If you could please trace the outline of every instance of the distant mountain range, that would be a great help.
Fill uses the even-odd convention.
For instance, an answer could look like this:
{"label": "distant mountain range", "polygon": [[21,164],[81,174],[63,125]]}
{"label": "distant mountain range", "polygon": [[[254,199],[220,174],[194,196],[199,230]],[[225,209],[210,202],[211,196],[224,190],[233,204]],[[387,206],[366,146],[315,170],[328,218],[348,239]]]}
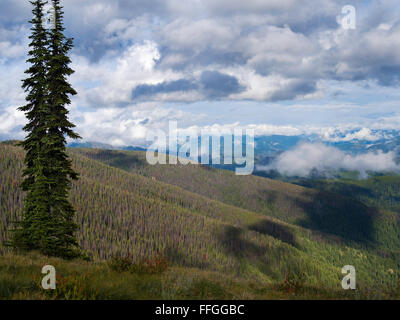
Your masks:
{"label": "distant mountain range", "polygon": [[137,151],[146,151],[146,149],[141,147],[133,146],[114,146],[112,145],[99,142],[75,142],[68,144],[68,147],[73,148],[84,148],[95,149],[114,150],[118,150]]}
{"label": "distant mountain range", "polygon": [[[393,130],[386,130],[374,131],[368,130],[366,136],[361,136],[360,131],[355,130],[344,133],[332,135],[326,138],[322,138],[316,134],[291,136],[280,135],[260,136],[255,137],[255,162],[256,166],[267,165],[274,161],[278,156],[284,152],[291,150],[301,143],[311,143],[322,142],[327,145],[334,147],[348,154],[355,155],[371,152],[375,152],[380,151],[385,152],[393,151],[397,153],[400,145],[400,132]],[[140,146],[115,146],[97,142],[74,142],[68,146],[72,148],[84,148],[114,150],[139,151],[145,151],[147,148]],[[213,167],[233,170],[237,167],[234,165],[213,165]],[[257,172],[254,174],[265,176],[265,172]],[[277,178],[273,176],[268,175],[268,177]]]}
{"label": "distant mountain range", "polygon": [[[328,145],[333,146],[343,151],[355,154],[372,151],[376,151],[380,150],[384,152],[392,151],[396,151],[400,145],[400,131],[394,130],[368,130],[368,136],[359,136],[359,130],[351,130],[344,133],[338,133],[333,136],[331,135],[325,138],[315,134],[306,135],[306,134],[294,136],[278,135],[264,135],[255,137],[255,152],[256,156],[264,156],[268,157],[275,156],[280,153],[291,149],[301,142],[313,143],[318,142],[322,142]],[[147,150],[146,146],[116,146],[99,142],[85,141],[87,142],[74,142],[69,144],[68,147],[75,148],[88,148],[114,150],[120,150],[143,151]]]}

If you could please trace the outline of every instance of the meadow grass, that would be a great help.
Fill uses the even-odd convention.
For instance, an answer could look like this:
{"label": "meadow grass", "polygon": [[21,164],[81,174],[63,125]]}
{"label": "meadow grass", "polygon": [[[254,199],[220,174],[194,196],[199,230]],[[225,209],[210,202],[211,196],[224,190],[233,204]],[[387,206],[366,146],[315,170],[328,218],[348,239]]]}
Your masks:
{"label": "meadow grass", "polygon": [[[320,287],[301,286],[297,288],[291,288],[285,287],[284,283],[273,283],[255,278],[246,279],[216,272],[206,271],[194,268],[171,267],[162,274],[148,275],[113,271],[106,262],[89,262],[80,260],[66,261],[56,258],[45,257],[37,253],[22,254],[2,253],[0,257],[0,299],[11,300],[57,300],[158,300],[254,300],[287,299],[363,299],[368,297],[364,293],[344,291],[334,291]],[[40,284],[43,276],[41,270],[43,266],[49,264],[56,268],[58,282],[56,291],[42,289]],[[68,284],[60,284],[60,279],[64,279]]]}

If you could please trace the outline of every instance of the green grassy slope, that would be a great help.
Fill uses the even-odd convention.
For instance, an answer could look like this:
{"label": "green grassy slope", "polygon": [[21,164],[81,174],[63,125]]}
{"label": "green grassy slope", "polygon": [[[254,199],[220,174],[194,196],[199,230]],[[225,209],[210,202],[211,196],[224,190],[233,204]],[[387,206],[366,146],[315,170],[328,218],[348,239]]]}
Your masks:
{"label": "green grassy slope", "polygon": [[[0,299],[25,299],[44,300],[51,299],[74,300],[122,300],[141,299],[186,300],[209,299],[228,300],[301,299],[394,299],[400,298],[400,293],[397,289],[381,293],[376,292],[348,291],[309,286],[293,288],[283,285],[283,283],[269,284],[258,280],[239,278],[228,273],[221,273],[193,268],[172,267],[162,274],[152,275],[140,275],[127,272],[114,272],[105,262],[64,261],[60,259],[46,257],[33,253],[23,255],[7,254],[1,256],[0,263]],[[42,277],[41,271],[43,264],[49,264],[55,267],[60,281],[56,291],[44,291],[40,285]]]}
{"label": "green grassy slope", "polygon": [[[397,281],[399,259],[396,252],[389,246],[375,242],[355,246],[344,238],[313,231],[268,217],[264,214],[243,209],[188,191],[189,188],[183,188],[155,180],[149,177],[121,170],[88,158],[76,150],[70,150],[75,169],[81,174],[80,180],[72,185],[71,200],[78,212],[76,220],[80,228],[78,236],[81,246],[92,254],[95,261],[106,259],[115,253],[131,254],[134,258],[151,257],[158,253],[166,255],[174,267],[194,268],[210,272],[221,272],[235,277],[258,281],[266,284],[279,283],[289,273],[304,272],[307,276],[307,285],[340,290],[342,266],[350,264],[357,268],[359,284],[370,287]],[[11,220],[15,220],[21,210],[23,195],[19,190],[20,176],[24,154],[21,149],[10,145],[0,144],[0,240],[4,243]],[[282,189],[271,188],[270,193],[278,195],[286,188],[295,190],[306,197],[315,191],[278,182]],[[291,202],[281,204],[299,211],[300,203],[296,198]],[[240,177],[228,176],[229,183],[241,184]],[[211,177],[205,174],[204,179],[209,179],[210,188],[214,188]],[[288,190],[284,197],[294,197]],[[250,197],[250,193],[240,197]],[[275,209],[271,207],[272,216]],[[228,173],[222,172],[222,177]],[[163,171],[165,167],[157,169]]]}

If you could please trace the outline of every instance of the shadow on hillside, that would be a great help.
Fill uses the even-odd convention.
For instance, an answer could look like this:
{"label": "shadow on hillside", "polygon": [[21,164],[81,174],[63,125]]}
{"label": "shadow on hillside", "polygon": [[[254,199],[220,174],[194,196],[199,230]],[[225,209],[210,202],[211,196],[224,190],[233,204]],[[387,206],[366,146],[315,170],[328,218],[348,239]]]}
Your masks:
{"label": "shadow on hillside", "polygon": [[264,246],[257,245],[250,241],[244,238],[244,230],[242,229],[231,226],[226,226],[220,236],[220,241],[224,248],[227,254],[233,255],[238,258],[242,258],[248,256],[264,256],[267,250]]}
{"label": "shadow on hillside", "polygon": [[297,243],[295,235],[290,227],[267,220],[263,220],[262,222],[250,226],[249,229],[257,232],[262,234],[271,236],[295,247],[298,247],[298,243]]}
{"label": "shadow on hillside", "polygon": [[375,238],[374,220],[379,216],[379,212],[377,208],[368,207],[359,201],[336,194],[324,191],[320,191],[316,193],[309,191],[305,195],[313,200],[309,202],[299,201],[296,202],[306,213],[307,217],[298,221],[298,224],[306,228],[312,229],[335,235],[347,240],[364,243],[374,242]]}
{"label": "shadow on hillside", "polygon": [[284,259],[288,254],[287,248],[283,246],[275,246],[270,244],[266,238],[262,239],[258,234],[258,240],[256,234],[250,235],[249,229],[247,234],[244,229],[238,228],[231,226],[226,226],[218,238],[224,249],[225,253],[236,258],[241,264],[241,261],[251,264],[257,268],[261,272],[275,279],[279,279],[281,276],[280,261]]}
{"label": "shadow on hillside", "polygon": [[[264,246],[256,244],[252,241],[245,238],[244,229],[238,228],[228,225],[220,236],[220,240],[224,247],[227,253],[239,257],[243,257],[248,255],[253,256],[261,256],[265,255],[268,249]],[[257,224],[250,226],[249,230],[262,234],[271,236],[281,241],[296,247],[298,246],[294,233],[287,227],[269,220],[265,220]]]}
{"label": "shadow on hillside", "polygon": [[[265,207],[271,209],[269,210],[273,210],[274,207],[277,202],[278,196],[278,191],[272,190],[267,190],[269,191],[263,190],[258,190],[256,196],[262,201],[260,202],[266,204],[266,206]],[[263,209],[262,207],[261,211]]]}
{"label": "shadow on hillside", "polygon": [[373,192],[367,188],[362,186],[342,182],[326,183],[322,181],[304,180],[300,180],[295,182],[295,184],[309,188],[312,188],[321,191],[331,192],[340,194],[344,196],[350,195],[355,198],[359,199],[363,197],[368,198],[373,198],[374,196]]}
{"label": "shadow on hillside", "polygon": [[147,165],[146,159],[134,153],[130,153],[113,150],[96,150],[96,152],[88,154],[87,156],[93,158],[94,160],[98,160],[110,166],[118,168],[129,171],[135,168],[141,168]]}
{"label": "shadow on hillside", "polygon": [[164,250],[164,254],[167,258],[170,263],[175,263],[181,266],[191,268],[208,269],[211,267],[209,261],[208,263],[206,258],[202,259],[191,256],[189,260],[188,255],[182,252],[178,249],[173,247],[168,247]]}

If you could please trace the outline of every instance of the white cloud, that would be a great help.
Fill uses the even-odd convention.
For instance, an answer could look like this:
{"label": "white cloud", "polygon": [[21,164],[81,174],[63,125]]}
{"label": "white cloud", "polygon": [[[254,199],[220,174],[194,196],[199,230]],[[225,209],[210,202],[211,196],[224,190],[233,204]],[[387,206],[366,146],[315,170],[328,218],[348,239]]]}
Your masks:
{"label": "white cloud", "polygon": [[146,146],[146,137],[148,130],[155,130],[160,129],[167,132],[170,120],[178,121],[180,125],[187,126],[201,119],[202,115],[196,115],[161,107],[154,103],[143,103],[141,104],[131,105],[124,108],[104,108],[94,109],[89,112],[82,112],[76,109],[72,115],[73,122],[77,124],[77,131],[82,136],[84,141],[92,141],[121,146],[131,145]]}
{"label": "white cloud", "polygon": [[333,171],[343,169],[357,171],[365,178],[367,171],[399,171],[400,167],[395,161],[395,152],[384,153],[380,151],[375,153],[371,152],[355,155],[351,155],[331,146],[327,146],[322,143],[301,143],[294,148],[279,155],[273,163],[267,166],[261,166],[256,169],[261,170],[270,170],[274,169],[285,175],[306,177],[311,173],[313,169],[317,169],[319,173],[329,173]]}
{"label": "white cloud", "polygon": [[[72,78],[74,82],[80,84],[81,88],[78,92],[80,92],[84,101],[84,105],[91,107],[103,107],[107,106],[114,107],[120,104],[129,104],[132,100],[132,91],[134,87],[140,84],[156,84],[161,82],[179,78],[179,75],[175,75],[171,73],[155,70],[155,65],[160,58],[160,54],[156,43],[149,41],[140,44],[136,44],[127,48],[120,57],[106,57],[97,63],[93,64],[83,57],[76,57],[73,68],[77,71]],[[93,88],[84,88],[85,83],[92,82],[95,78],[95,84]]]}
{"label": "white cloud", "polygon": [[211,19],[202,19],[195,21],[184,19],[178,19],[164,27],[163,33],[163,42],[172,47],[179,46],[180,49],[189,49],[197,51],[204,50],[209,50],[210,47],[218,50],[228,50],[227,46],[239,36],[239,30],[229,23],[225,23],[222,21],[218,21]]}
{"label": "white cloud", "polygon": [[[368,89],[359,90],[356,86],[370,85],[376,78],[387,86],[394,83],[400,67],[400,30],[398,6],[395,0],[376,1],[363,11],[363,6],[356,6],[359,16],[357,30],[347,31],[336,24],[335,20],[346,0],[309,1],[295,0],[218,0],[167,0],[115,0],[65,0],[65,20],[68,33],[74,36],[76,46],[72,54],[73,67],[76,71],[71,80],[79,95],[73,98],[71,113],[87,139],[128,143],[143,136],[142,127],[157,127],[157,120],[165,124],[165,119],[178,117],[186,127],[209,125],[209,127],[254,127],[258,135],[280,134],[285,135],[315,134],[323,140],[333,142],[359,140],[375,141],[383,137],[376,129],[400,129],[399,115],[381,116],[382,110],[388,110],[387,106],[378,102],[372,107],[366,106],[366,93],[398,101],[397,89],[376,84]],[[21,124],[20,118],[10,111],[11,106],[23,104],[25,95],[20,87],[24,74],[29,29],[30,5],[25,1],[1,0],[0,5],[0,101],[1,133],[14,133]],[[214,98],[201,93],[201,88],[169,92],[156,92],[149,99],[160,104],[133,105],[132,90],[140,84],[156,85],[182,79],[197,80],[205,70],[217,71],[237,79],[244,90],[225,95],[222,99],[240,101],[254,101],[322,99],[330,93],[342,92],[352,101],[359,99],[361,103],[333,103],[329,101],[317,101],[306,111],[294,109],[305,108],[281,104],[283,108],[274,110],[270,118],[277,119],[276,114],[285,113],[286,119],[271,120],[262,116],[270,111],[259,108],[249,117],[244,109],[228,115],[211,108],[208,102]],[[198,125],[194,122],[199,112],[181,112],[176,102],[194,102],[208,113],[207,122]],[[225,125],[213,124],[223,118]],[[373,119],[369,117],[369,113],[378,115]],[[241,122],[258,124],[245,126]],[[370,82],[358,82],[367,78]],[[168,108],[162,105],[170,101]],[[335,81],[334,92],[331,83]]]}
{"label": "white cloud", "polygon": [[22,131],[16,132],[14,131],[19,128],[20,128],[25,125],[26,121],[24,114],[22,112],[18,111],[16,106],[12,106],[7,108],[1,113],[0,114],[0,135],[8,136],[13,133],[14,137],[12,138],[20,138],[23,136]]}
{"label": "white cloud", "polygon": [[0,41],[0,56],[4,58],[11,58],[20,57],[24,56],[25,52],[25,48],[23,45],[19,44],[12,44],[11,42],[7,41]]}
{"label": "white cloud", "polygon": [[368,128],[363,128],[353,133],[348,133],[343,137],[330,137],[326,140],[333,141],[348,141],[359,140],[376,141],[382,139],[383,137],[381,132],[374,133]]}

